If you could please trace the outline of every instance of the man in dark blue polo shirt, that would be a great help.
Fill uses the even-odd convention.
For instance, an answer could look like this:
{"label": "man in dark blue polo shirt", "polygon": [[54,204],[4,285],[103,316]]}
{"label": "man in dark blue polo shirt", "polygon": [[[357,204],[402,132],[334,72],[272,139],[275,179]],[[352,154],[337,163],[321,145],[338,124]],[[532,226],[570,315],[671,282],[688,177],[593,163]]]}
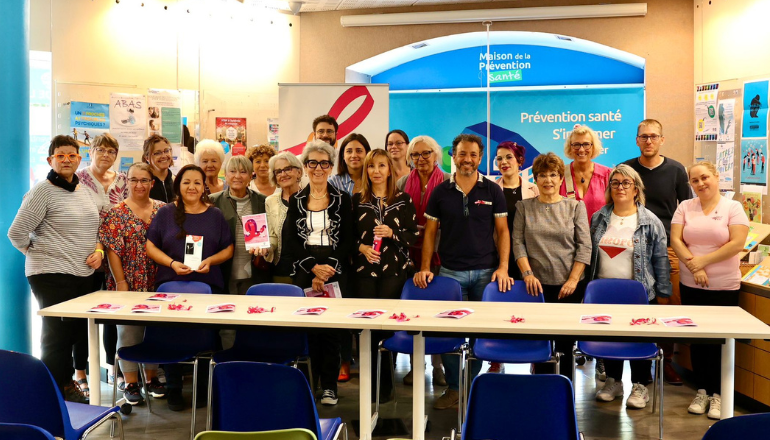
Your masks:
{"label": "man in dark blue polo shirt", "polygon": [[[442,266],[438,275],[452,278],[460,282],[464,300],[480,301],[485,287],[492,281],[497,281],[501,292],[509,290],[513,281],[508,275],[508,269],[511,241],[506,221],[507,207],[502,189],[479,173],[477,169],[483,154],[483,143],[479,136],[468,134],[461,134],[454,139],[452,149],[456,172],[452,177],[435,188],[431,195],[425,212],[426,222],[424,236],[422,266],[414,278],[415,285],[424,289],[433,278],[430,265],[437,229],[441,227],[441,238],[438,251]],[[447,409],[458,403],[459,397],[459,360],[456,355],[442,356],[448,388],[433,406],[437,409]],[[478,374],[481,368],[481,362],[473,361],[470,381]],[[494,236],[497,232],[497,244]]]}

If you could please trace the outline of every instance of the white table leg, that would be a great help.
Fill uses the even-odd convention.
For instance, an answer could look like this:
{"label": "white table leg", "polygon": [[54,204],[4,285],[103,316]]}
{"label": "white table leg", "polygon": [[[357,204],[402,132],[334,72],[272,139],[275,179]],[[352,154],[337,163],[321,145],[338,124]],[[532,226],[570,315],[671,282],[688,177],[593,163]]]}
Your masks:
{"label": "white table leg", "polygon": [[722,346],[721,375],[721,419],[732,418],[734,414],[734,394],[735,352],[735,339],[731,338],[726,338],[725,342]]}
{"label": "white table leg", "polygon": [[359,433],[360,431],[360,440],[370,440],[373,427],[371,425],[372,416],[371,403],[371,391],[372,387],[371,366],[372,361],[371,356],[371,331],[365,328],[361,333],[359,339],[359,356],[360,366],[359,370],[360,384],[359,396],[360,400],[359,416],[360,422]]}
{"label": "white table leg", "polygon": [[99,329],[94,318],[89,318],[88,321],[89,371],[90,405],[101,406],[100,367]]}
{"label": "white table leg", "polygon": [[413,336],[413,363],[412,367],[413,377],[413,422],[412,435],[413,440],[424,440],[425,423],[425,339],[421,332]]}

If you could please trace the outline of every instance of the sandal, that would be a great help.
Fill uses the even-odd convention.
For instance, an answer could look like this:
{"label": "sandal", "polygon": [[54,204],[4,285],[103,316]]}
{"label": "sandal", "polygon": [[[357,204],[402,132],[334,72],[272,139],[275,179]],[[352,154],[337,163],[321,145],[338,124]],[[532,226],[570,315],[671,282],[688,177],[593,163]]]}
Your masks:
{"label": "sandal", "polygon": [[84,396],[89,397],[90,397],[90,389],[86,378],[81,378],[83,379],[77,379],[76,382],[78,386],[82,392]]}

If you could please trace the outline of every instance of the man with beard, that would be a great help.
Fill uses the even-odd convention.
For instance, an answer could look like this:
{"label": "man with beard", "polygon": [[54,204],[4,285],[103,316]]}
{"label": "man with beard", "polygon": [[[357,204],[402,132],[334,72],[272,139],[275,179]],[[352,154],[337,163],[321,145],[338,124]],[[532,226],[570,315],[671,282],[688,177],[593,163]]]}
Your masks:
{"label": "man with beard", "polygon": [[314,118],[313,125],[314,139],[326,142],[336,149],[337,133],[339,126],[335,118],[327,114]]}
{"label": "man with beard", "polygon": [[[430,264],[435,242],[437,229],[441,227],[441,238],[438,251],[442,266],[438,275],[455,279],[460,283],[464,300],[480,301],[485,287],[492,281],[497,281],[500,291],[509,291],[513,281],[508,275],[508,268],[511,242],[506,220],[507,208],[504,194],[500,186],[487,179],[477,171],[484,149],[481,137],[469,134],[460,134],[453,140],[452,155],[457,171],[451,178],[437,186],[431,194],[425,213],[426,222],[424,234],[422,266],[413,281],[418,287],[425,288],[433,279]],[[460,368],[458,356],[452,355],[442,355],[448,388],[434,404],[435,409],[445,409],[455,406],[459,399],[459,389],[458,376]],[[473,361],[470,381],[480,372],[481,361]]]}

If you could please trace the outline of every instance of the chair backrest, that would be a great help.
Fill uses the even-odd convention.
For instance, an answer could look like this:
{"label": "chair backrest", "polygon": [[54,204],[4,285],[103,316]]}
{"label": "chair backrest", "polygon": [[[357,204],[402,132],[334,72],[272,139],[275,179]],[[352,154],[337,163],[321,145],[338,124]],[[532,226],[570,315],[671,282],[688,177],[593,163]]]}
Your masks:
{"label": "chair backrest", "polygon": [[257,432],[238,432],[216,431],[207,431],[199,433],[194,440],[317,440],[315,435],[310,431],[306,429],[298,429],[293,429],[269,431]]}
{"label": "chair backrest", "polygon": [[169,281],[158,286],[157,292],[176,293],[194,293],[211,294],[212,292],[211,287],[205,283],[197,281]]}
{"label": "chair backrest", "polygon": [[[525,439],[554,440],[576,440],[579,436],[571,383],[566,377],[559,375],[516,375],[484,374],[476,377],[472,384],[468,404],[466,421],[463,427],[462,440],[482,440],[489,439],[502,440]],[[533,399],[524,396],[539,396]]]}
{"label": "chair backrest", "polygon": [[770,429],[770,413],[763,413],[738,416],[718,421],[707,431],[702,440],[723,440],[746,439],[753,439],[766,438]]}
{"label": "chair backrest", "polygon": [[455,280],[451,278],[439,276],[435,276],[425,289],[417,287],[412,279],[407,280],[402,291],[401,299],[408,300],[421,300],[444,301],[462,301],[462,293],[460,284]]}
{"label": "chair backrest", "polygon": [[495,302],[525,302],[544,303],[544,295],[541,294],[536,296],[528,295],[526,288],[526,284],[522,281],[516,281],[508,292],[499,292],[498,282],[491,282],[486,286],[482,297],[482,301]]}
{"label": "chair backrest", "polygon": [[267,296],[299,297],[304,297],[304,291],[299,287],[291,284],[273,283],[263,283],[261,284],[253,285],[247,290],[246,295]]}
{"label": "chair backrest", "polygon": [[0,423],[14,423],[31,425],[41,428],[54,436],[64,438],[72,438],[73,431],[69,419],[69,415],[58,388],[46,366],[39,360],[29,355],[22,353],[0,350],[0,387],[5,397],[0,397]]}
{"label": "chair backrest", "polygon": [[252,362],[227,362],[214,365],[212,391],[212,428],[216,430],[242,432],[265,431],[300,428],[308,429],[320,439],[320,427],[314,399],[307,381],[302,373],[297,369],[282,365]]}
{"label": "chair backrest", "polygon": [[55,438],[48,432],[41,428],[30,425],[10,423],[0,423],[0,439],[5,440],[55,440]]}
{"label": "chair backrest", "polygon": [[615,279],[597,279],[588,283],[584,298],[584,303],[615,304],[648,304],[649,302],[646,290],[643,284],[635,280]]}

